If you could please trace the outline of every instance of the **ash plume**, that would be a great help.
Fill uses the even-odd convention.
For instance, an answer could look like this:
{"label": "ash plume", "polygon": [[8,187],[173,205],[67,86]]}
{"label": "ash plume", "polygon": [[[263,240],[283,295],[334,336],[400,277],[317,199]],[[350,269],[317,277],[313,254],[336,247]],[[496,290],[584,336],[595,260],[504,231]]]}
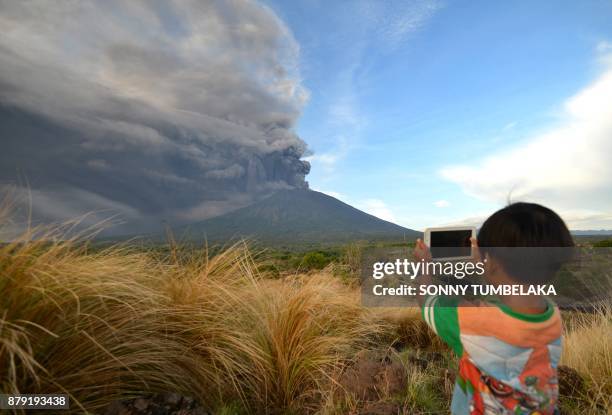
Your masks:
{"label": "ash plume", "polygon": [[111,2],[74,2],[0,1],[0,136],[0,185],[17,187],[18,193],[29,193],[35,221],[60,221],[95,210],[87,221],[94,222],[115,213],[127,222],[120,232],[150,230],[164,220],[175,223],[199,220],[240,207],[277,189],[306,188],[309,163],[301,159],[308,149],[293,128],[309,96],[301,85],[298,69],[299,48],[288,29],[268,7],[249,1],[210,2],[192,1],[168,2],[133,1],[112,6]]}

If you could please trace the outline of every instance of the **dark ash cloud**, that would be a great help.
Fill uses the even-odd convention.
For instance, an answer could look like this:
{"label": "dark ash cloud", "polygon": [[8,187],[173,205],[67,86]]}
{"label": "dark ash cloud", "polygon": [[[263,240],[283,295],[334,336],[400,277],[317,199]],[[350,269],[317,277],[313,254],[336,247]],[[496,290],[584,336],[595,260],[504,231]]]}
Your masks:
{"label": "dark ash cloud", "polygon": [[105,2],[76,2],[0,1],[0,137],[3,145],[0,154],[0,183],[23,185],[23,178],[27,178],[35,219],[46,221],[64,220],[95,209],[91,222],[111,213],[119,213],[130,225],[120,231],[151,229],[164,220],[174,223],[197,220],[247,204],[255,198],[279,188],[306,187],[309,164],[301,159],[307,147],[292,129],[308,97],[301,85],[297,67],[299,48],[288,29],[269,8],[249,1]]}

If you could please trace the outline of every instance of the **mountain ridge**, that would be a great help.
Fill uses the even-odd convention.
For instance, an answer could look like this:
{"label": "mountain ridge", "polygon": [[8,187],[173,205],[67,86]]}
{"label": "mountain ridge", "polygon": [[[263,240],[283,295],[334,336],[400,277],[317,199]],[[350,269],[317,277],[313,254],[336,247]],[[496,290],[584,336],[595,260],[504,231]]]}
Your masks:
{"label": "mountain ridge", "polygon": [[420,232],[375,217],[324,193],[306,189],[280,190],[267,197],[250,205],[225,214],[192,224],[179,229],[179,234],[188,239],[205,239],[211,241],[225,241],[243,238],[264,242],[303,243],[331,242],[347,242],[353,240],[400,240],[404,238],[412,239],[421,235]]}

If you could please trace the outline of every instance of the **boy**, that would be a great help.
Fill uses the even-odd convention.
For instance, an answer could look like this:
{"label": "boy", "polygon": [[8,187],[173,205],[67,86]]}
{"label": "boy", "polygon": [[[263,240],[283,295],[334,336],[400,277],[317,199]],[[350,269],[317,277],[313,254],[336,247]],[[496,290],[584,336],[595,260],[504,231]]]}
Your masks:
{"label": "boy", "polygon": [[[458,372],[451,407],[451,414],[555,414],[558,395],[557,366],[561,353],[562,327],[559,310],[549,299],[538,296],[511,296],[498,298],[489,298],[469,303],[442,297],[426,297],[421,299],[423,319],[452,349],[459,358]],[[569,247],[562,252],[569,252],[574,244],[567,226],[555,212],[540,205],[527,203],[514,203],[498,211],[486,220],[479,231],[477,240],[472,240],[473,249],[480,258],[485,259],[485,278],[487,284],[527,284],[536,279],[538,283],[549,281],[567,258],[551,259],[545,255],[536,254],[527,261],[512,260],[512,248],[528,249],[532,253],[547,247]],[[421,240],[417,240],[415,251],[416,260],[431,260],[428,249]],[[423,276],[423,283],[427,283],[428,276]],[[534,268],[538,275],[534,276]]]}

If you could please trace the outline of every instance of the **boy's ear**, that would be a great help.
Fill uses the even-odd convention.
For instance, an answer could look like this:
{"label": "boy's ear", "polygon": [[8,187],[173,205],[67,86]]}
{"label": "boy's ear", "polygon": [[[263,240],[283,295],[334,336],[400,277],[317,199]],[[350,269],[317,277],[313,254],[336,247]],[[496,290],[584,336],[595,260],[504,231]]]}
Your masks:
{"label": "boy's ear", "polygon": [[500,265],[497,260],[496,260],[487,253],[485,253],[485,257],[482,259],[485,261],[487,269],[490,274],[494,274],[499,270],[500,266]]}

